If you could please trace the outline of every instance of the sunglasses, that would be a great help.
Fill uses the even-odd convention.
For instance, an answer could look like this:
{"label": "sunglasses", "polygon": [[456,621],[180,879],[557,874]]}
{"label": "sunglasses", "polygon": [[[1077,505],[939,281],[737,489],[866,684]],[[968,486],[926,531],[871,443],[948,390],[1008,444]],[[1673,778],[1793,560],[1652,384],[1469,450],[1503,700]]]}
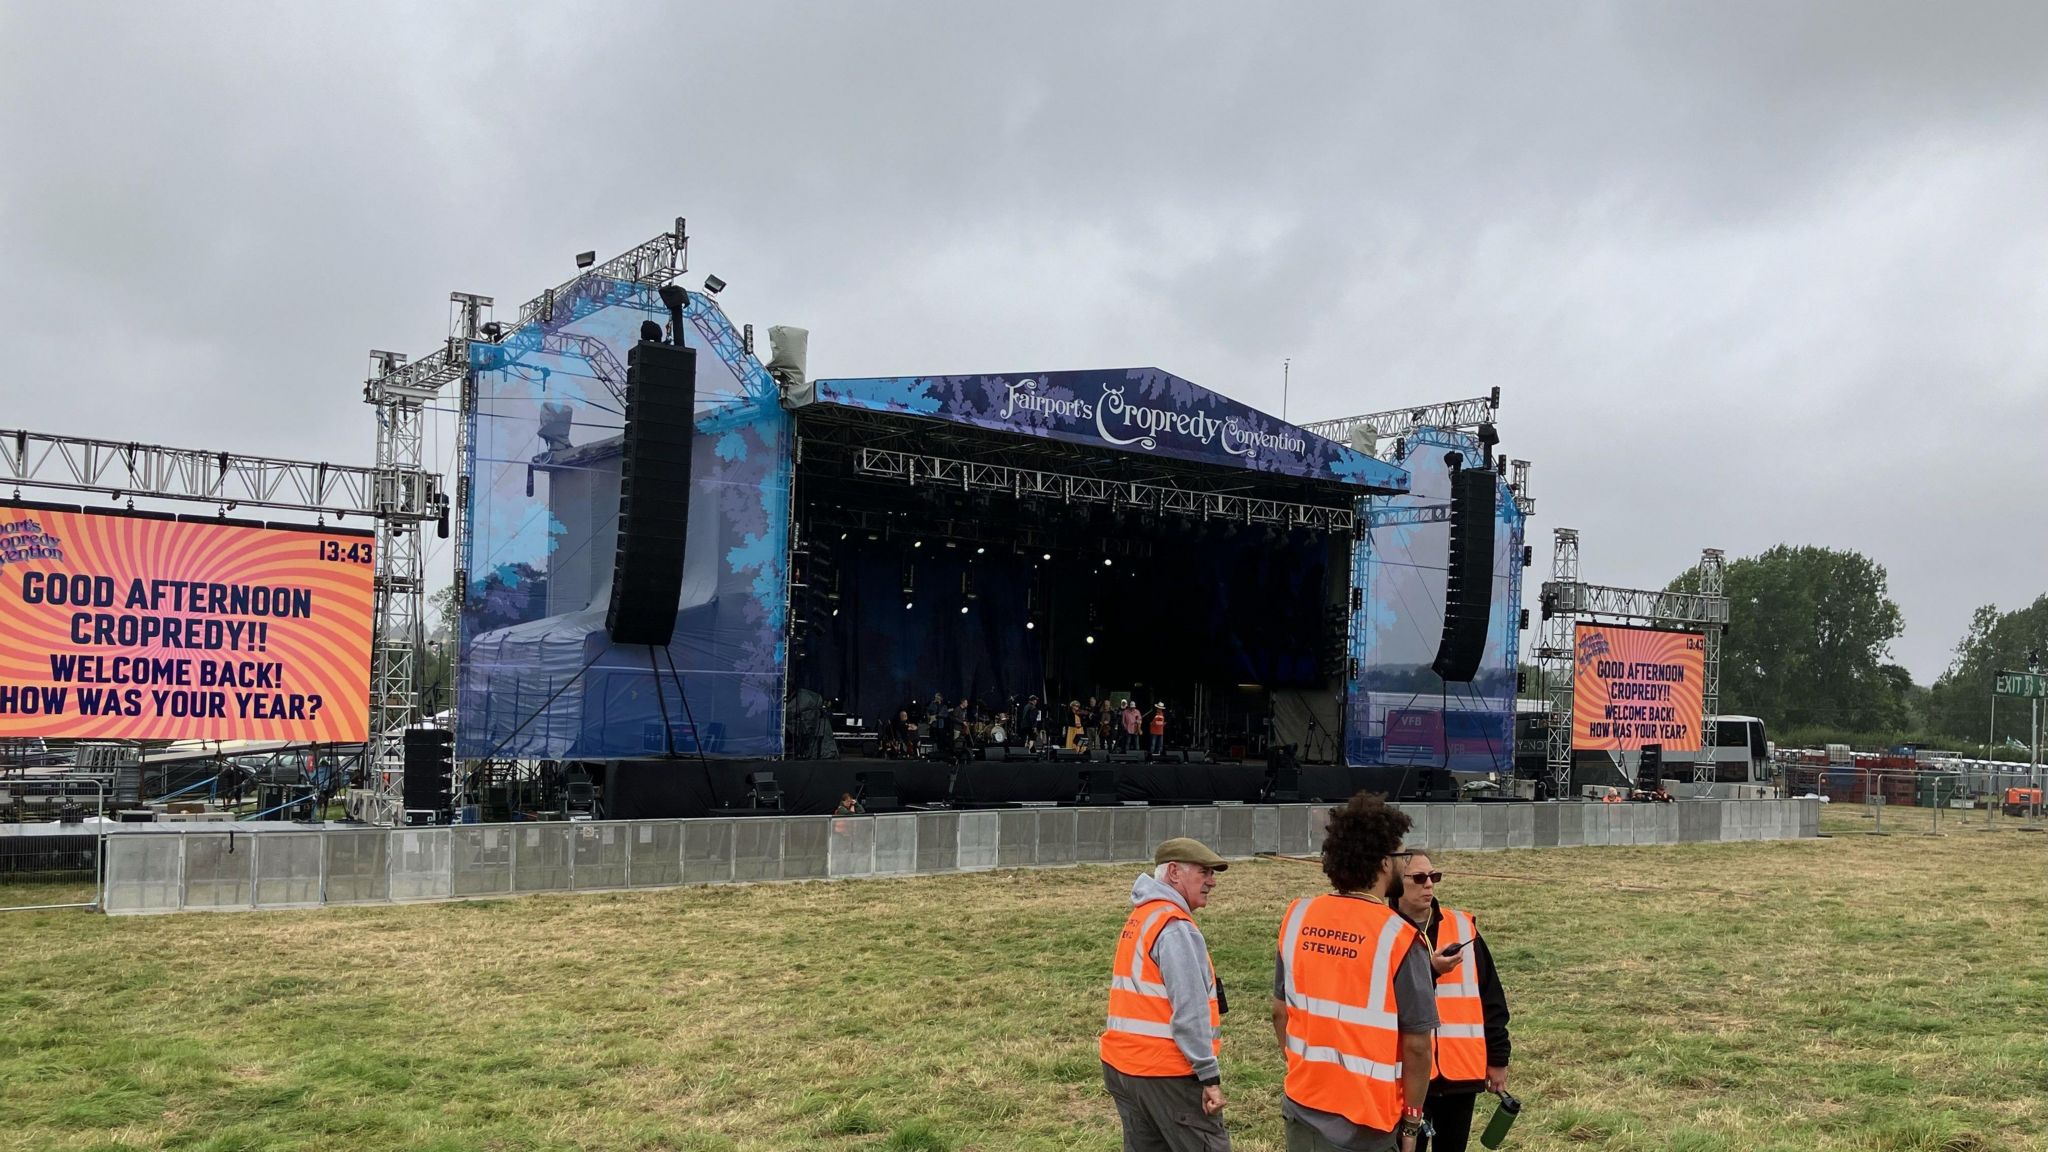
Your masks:
{"label": "sunglasses", "polygon": [[1441,883],[1445,874],[1441,871],[1431,871],[1429,872],[1418,872],[1406,875],[1405,879],[1410,883],[1419,884],[1426,882],[1433,884]]}

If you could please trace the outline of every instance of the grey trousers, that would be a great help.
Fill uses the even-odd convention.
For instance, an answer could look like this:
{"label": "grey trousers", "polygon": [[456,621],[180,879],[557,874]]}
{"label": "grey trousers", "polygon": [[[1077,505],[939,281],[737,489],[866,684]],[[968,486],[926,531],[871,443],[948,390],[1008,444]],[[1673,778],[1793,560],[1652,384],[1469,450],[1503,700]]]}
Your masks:
{"label": "grey trousers", "polygon": [[1206,1115],[1202,1110],[1201,1087],[1194,1077],[1133,1077],[1103,1063],[1104,1085],[1116,1103],[1123,1130],[1123,1152],[1229,1152],[1231,1145],[1221,1117]]}

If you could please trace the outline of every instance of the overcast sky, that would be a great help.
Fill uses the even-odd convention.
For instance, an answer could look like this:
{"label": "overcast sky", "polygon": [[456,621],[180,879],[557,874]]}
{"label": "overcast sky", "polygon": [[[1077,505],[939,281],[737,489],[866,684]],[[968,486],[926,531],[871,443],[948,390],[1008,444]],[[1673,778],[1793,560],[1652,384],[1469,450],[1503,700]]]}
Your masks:
{"label": "overcast sky", "polygon": [[572,273],[575,251],[616,252],[689,217],[694,277],[717,272],[734,322],[808,326],[815,376],[1157,366],[1278,412],[1283,357],[1294,363],[1288,416],[1305,421],[1503,389],[1503,447],[1533,461],[1539,572],[1556,525],[1580,529],[1587,580],[1658,586],[1714,545],[1739,558],[1784,541],[1862,550],[1887,568],[1908,627],[1893,652],[1924,683],[1941,672],[1975,605],[2020,606],[2048,585],[2048,4],[1050,5],[114,5],[0,0],[0,308],[12,323],[0,426],[369,464],[374,430],[360,387],[370,347],[427,352],[444,336],[450,289],[494,294],[504,311]]}

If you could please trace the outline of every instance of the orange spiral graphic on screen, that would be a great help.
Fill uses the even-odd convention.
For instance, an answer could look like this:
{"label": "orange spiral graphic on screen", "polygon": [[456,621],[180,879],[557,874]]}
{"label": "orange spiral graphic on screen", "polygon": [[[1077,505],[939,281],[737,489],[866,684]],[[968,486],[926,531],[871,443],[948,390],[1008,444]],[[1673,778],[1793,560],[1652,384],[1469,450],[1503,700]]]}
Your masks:
{"label": "orange spiral graphic on screen", "polygon": [[1666,754],[1700,750],[1703,713],[1704,640],[1698,633],[1581,624],[1575,629],[1572,720],[1574,749],[1639,752],[1645,744],[1660,743]]}
{"label": "orange spiral graphic on screen", "polygon": [[[35,521],[38,539],[56,538],[61,557],[7,558],[0,556],[0,736],[178,739],[186,738],[356,742],[367,737],[374,566],[368,559],[373,537],[0,506],[0,524]],[[296,591],[310,597],[311,615],[214,612],[203,589],[197,610],[181,610],[173,592],[153,587],[154,580]],[[116,658],[153,660],[185,672],[188,683],[96,684],[55,678],[51,657],[100,657],[75,667],[110,672]],[[126,643],[97,631],[103,617],[148,617],[209,629],[217,625],[222,647],[195,647],[154,640]],[[83,713],[80,691],[140,692],[141,715]],[[200,706],[184,716],[157,713],[155,691],[226,695],[182,698]],[[94,593],[85,604],[51,604],[50,580],[64,585],[56,597],[69,601],[73,588]],[[235,685],[207,685],[205,673],[227,664]],[[344,557],[352,546],[357,558],[327,558],[327,541]],[[58,690],[64,691],[62,712],[48,707]],[[224,702],[224,715],[209,714],[208,704]],[[26,706],[21,693],[31,691],[37,699]],[[143,603],[132,602],[140,580]],[[267,686],[242,686],[244,678]]]}

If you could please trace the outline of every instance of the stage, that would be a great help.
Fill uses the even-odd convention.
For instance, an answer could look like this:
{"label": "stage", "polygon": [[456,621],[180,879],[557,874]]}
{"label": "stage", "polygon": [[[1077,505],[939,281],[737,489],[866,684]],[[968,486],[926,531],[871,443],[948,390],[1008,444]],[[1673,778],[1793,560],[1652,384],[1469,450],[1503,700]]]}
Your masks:
{"label": "stage", "polygon": [[[690,818],[732,814],[747,807],[749,773],[771,772],[782,793],[783,809],[760,814],[830,815],[843,795],[861,793],[861,774],[892,773],[898,806],[971,808],[1074,803],[1082,793],[1082,773],[1114,772],[1115,799],[1123,804],[1170,805],[1262,803],[1269,772],[1264,764],[1227,764],[967,761],[955,768],[942,762],[876,759],[786,760],[709,760],[660,758],[610,761],[588,767],[603,784],[604,815],[612,819]],[[1361,790],[1382,792],[1399,801],[1455,800],[1455,789],[1447,772],[1424,767],[1304,765],[1289,802],[1339,802]]]}

